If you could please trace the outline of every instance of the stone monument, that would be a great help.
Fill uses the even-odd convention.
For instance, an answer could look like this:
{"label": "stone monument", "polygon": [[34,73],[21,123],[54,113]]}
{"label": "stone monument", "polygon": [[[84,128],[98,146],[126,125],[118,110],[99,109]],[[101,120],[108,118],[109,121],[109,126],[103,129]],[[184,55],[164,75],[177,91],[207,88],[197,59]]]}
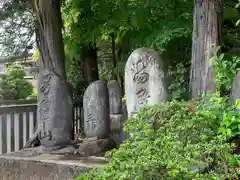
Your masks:
{"label": "stone monument", "polygon": [[86,90],[84,94],[83,102],[84,116],[84,131],[85,137],[76,152],[84,156],[100,156],[104,154],[104,152],[116,147],[116,143],[111,139],[110,135],[111,131],[110,127],[109,100],[107,84],[103,81],[99,80],[90,84]]}
{"label": "stone monument", "polygon": [[[142,107],[146,105],[153,105],[161,103],[167,99],[167,90],[166,85],[164,81],[164,68],[162,60],[157,53],[157,52],[152,49],[146,48],[139,48],[132,52],[127,61],[125,68],[125,84],[126,104],[127,114],[129,118]],[[121,125],[121,132],[120,136],[121,142],[129,135],[123,131],[123,122]],[[153,125],[153,120],[149,118],[149,123]]]}
{"label": "stone monument", "polygon": [[63,152],[74,152],[75,148],[73,148],[72,143],[72,108],[73,104],[72,102],[72,98],[70,94],[70,87],[65,80],[61,78],[53,72],[46,70],[41,70],[38,77],[38,97],[37,120],[37,125],[38,127],[36,132],[32,139],[29,140],[25,147],[25,148],[41,146],[37,148],[37,152],[41,153],[42,152],[54,151],[59,150]]}
{"label": "stone monument", "polygon": [[159,56],[156,51],[148,48],[139,48],[132,52],[130,56],[127,61],[125,68],[125,85],[126,101],[128,116],[130,116],[140,108],[145,105],[153,105],[161,103],[167,99],[167,89],[164,80],[164,68],[162,60]]}
{"label": "stone monument", "polygon": [[109,137],[110,131],[110,127],[109,106],[109,100],[107,84],[103,81],[99,80],[90,84],[88,88],[87,88],[85,92],[83,101],[84,117],[84,132],[87,138],[97,137],[99,139],[104,139]]}

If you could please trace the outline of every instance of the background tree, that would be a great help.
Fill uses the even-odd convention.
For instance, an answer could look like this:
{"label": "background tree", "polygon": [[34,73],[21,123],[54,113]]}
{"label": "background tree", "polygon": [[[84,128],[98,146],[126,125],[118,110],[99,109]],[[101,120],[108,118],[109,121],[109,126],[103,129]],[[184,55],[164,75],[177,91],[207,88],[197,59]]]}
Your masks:
{"label": "background tree", "polygon": [[15,1],[11,0],[5,0],[7,1],[2,1],[2,5],[0,8],[0,19],[1,23],[0,38],[0,46],[1,48],[0,55],[8,56],[12,56],[21,55],[26,48],[26,47],[33,46],[35,41],[34,35],[35,31],[34,17],[33,12],[30,8],[27,8],[25,0],[22,1],[20,0]]}
{"label": "background tree", "polygon": [[3,100],[16,100],[25,99],[30,95],[32,94],[33,90],[33,88],[30,82],[23,78],[26,76],[23,67],[20,66],[15,64],[11,64],[7,69],[5,74],[1,74],[0,79],[1,77],[1,95]]}
{"label": "background tree", "polygon": [[219,46],[222,42],[222,28],[223,6],[223,0],[204,1],[206,0],[196,0],[194,8],[194,22],[193,29],[192,50],[191,72],[190,83],[190,88],[192,97],[197,97],[202,92],[216,92],[216,85],[214,79],[213,64],[210,60],[214,55],[215,50],[216,46]]}
{"label": "background tree", "polygon": [[[62,11],[65,29],[64,37],[65,47],[69,56],[67,64],[75,64],[72,60],[76,61],[82,66],[76,71],[83,71],[83,61],[84,57],[81,53],[81,47],[92,44],[96,47],[98,58],[98,70],[100,78],[109,80],[117,78],[119,84],[123,86],[123,75],[125,63],[129,55],[135,48],[143,46],[152,47],[165,54],[168,60],[167,64],[173,64],[174,70],[176,62],[178,63],[176,56],[169,56],[176,52],[181,54],[181,58],[189,61],[189,41],[185,39],[191,39],[191,9],[192,1],[185,2],[181,1],[175,2],[170,2],[163,1],[159,2],[151,0],[147,3],[144,1],[109,1],[101,0],[93,2],[83,0],[79,1],[72,0],[66,1]],[[182,49],[178,49],[180,46]]]}

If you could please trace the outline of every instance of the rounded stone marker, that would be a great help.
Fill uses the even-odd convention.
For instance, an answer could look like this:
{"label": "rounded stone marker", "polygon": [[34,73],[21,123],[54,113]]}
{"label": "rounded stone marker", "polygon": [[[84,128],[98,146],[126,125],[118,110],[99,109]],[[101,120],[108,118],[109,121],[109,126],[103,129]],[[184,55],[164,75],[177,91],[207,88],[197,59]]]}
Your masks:
{"label": "rounded stone marker", "polygon": [[86,137],[90,138],[91,137],[97,137],[100,139],[108,138],[110,134],[110,127],[109,106],[109,102],[108,89],[106,83],[103,81],[99,80],[90,84],[88,88],[87,88],[85,92],[83,101],[84,117],[84,130]]}
{"label": "rounded stone marker", "polygon": [[131,116],[132,113],[137,111],[140,108],[145,105],[153,105],[161,103],[167,99],[167,88],[165,87],[164,76],[163,63],[157,52],[152,49],[148,48],[139,48],[132,52],[127,61],[125,68],[125,85],[126,101],[128,116]]}

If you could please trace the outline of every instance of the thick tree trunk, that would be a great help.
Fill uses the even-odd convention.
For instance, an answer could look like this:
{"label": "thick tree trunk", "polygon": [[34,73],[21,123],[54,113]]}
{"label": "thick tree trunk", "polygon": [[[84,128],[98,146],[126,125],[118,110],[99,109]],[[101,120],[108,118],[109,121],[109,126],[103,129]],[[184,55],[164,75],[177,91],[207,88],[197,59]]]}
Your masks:
{"label": "thick tree trunk", "polygon": [[97,61],[97,49],[91,45],[87,46],[82,47],[81,51],[81,55],[83,60],[84,72],[84,78],[88,85],[93,82],[99,80],[98,64]]}
{"label": "thick tree trunk", "polygon": [[65,58],[62,34],[62,23],[60,7],[60,1],[52,0],[36,0],[34,4],[34,9],[37,20],[36,27],[37,46],[38,46],[41,58],[41,65],[38,86],[38,108],[37,112],[38,128],[33,138],[29,141],[25,147],[26,148],[37,146],[41,144],[40,152],[51,151],[61,149],[74,151],[74,148],[69,148],[71,144],[72,134],[72,103],[71,90],[69,85],[66,81],[65,62]]}
{"label": "thick tree trunk", "polygon": [[116,51],[115,37],[114,33],[111,34],[111,38],[112,52],[112,57],[114,72],[114,76],[115,80],[118,80],[118,76],[116,70],[117,66]]}
{"label": "thick tree trunk", "polygon": [[215,47],[213,45],[219,46],[221,42],[221,28],[222,22],[223,4],[222,0],[195,0],[194,15],[194,21],[192,39],[192,55],[190,77],[190,83],[189,87],[192,97],[195,98],[199,96],[199,93],[206,92],[214,92],[216,89],[216,85],[213,79],[214,78],[213,67],[212,63],[209,60],[213,55]]}
{"label": "thick tree trunk", "polygon": [[65,58],[63,42],[62,33],[62,21],[60,9],[60,1],[52,0],[48,0],[44,1],[38,1],[38,5],[36,2],[35,5],[36,5],[35,9],[35,13],[37,17],[39,25],[38,34],[39,39],[37,40],[41,57],[43,65],[44,68],[52,71],[62,78],[66,79],[65,64]]}
{"label": "thick tree trunk", "polygon": [[[116,51],[116,58],[119,63],[122,59],[122,50],[121,45],[118,45],[118,47],[115,43]],[[119,74],[120,86],[122,95],[125,94],[124,83],[124,78],[122,74]]]}

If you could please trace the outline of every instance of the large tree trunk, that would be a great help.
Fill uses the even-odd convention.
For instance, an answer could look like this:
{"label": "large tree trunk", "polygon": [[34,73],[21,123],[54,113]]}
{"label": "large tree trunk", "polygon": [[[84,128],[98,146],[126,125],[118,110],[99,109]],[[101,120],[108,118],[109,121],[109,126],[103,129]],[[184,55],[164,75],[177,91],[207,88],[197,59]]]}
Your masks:
{"label": "large tree trunk", "polygon": [[194,19],[192,45],[192,55],[190,77],[190,86],[189,84],[191,94],[193,98],[199,97],[199,93],[208,92],[214,92],[216,89],[216,85],[213,79],[214,78],[213,67],[212,63],[209,60],[213,55],[215,47],[213,45],[219,46],[221,42],[221,28],[222,22],[223,4],[222,0],[195,0],[194,15]]}
{"label": "large tree trunk", "polygon": [[98,64],[97,61],[97,51],[96,47],[91,46],[93,45],[89,45],[87,46],[83,46],[81,50],[81,55],[83,60],[84,74],[84,78],[88,85],[93,82],[99,80]]}
{"label": "large tree trunk", "polygon": [[[116,52],[116,56],[117,62],[120,62],[122,59],[122,49],[120,45],[117,46],[115,43]],[[125,94],[124,89],[124,79],[123,75],[119,73],[119,77],[121,92],[123,96]]]}
{"label": "large tree trunk", "polygon": [[34,8],[37,19],[36,34],[38,46],[41,58],[41,68],[38,81],[38,108],[37,112],[38,128],[34,136],[27,144],[24,148],[35,146],[41,144],[39,150],[42,152],[63,149],[69,151],[69,150],[73,151],[75,149],[71,147],[72,129],[72,100],[70,86],[66,81],[65,62],[64,64],[65,58],[62,34],[62,22],[60,8],[60,1],[54,0],[36,0],[34,4]]}
{"label": "large tree trunk", "polygon": [[62,78],[66,79],[65,64],[65,57],[63,41],[62,34],[62,21],[60,7],[60,1],[56,0],[51,0],[41,1],[39,0],[38,3],[39,4],[35,3],[36,7],[35,8],[35,14],[37,18],[39,24],[38,35],[39,39],[37,39],[38,44],[41,57],[44,69],[45,68],[51,70],[61,77]]}
{"label": "large tree trunk", "polygon": [[[114,33],[113,32],[111,35],[111,40],[112,54],[112,59],[114,71],[114,76],[115,80],[118,80],[117,64],[116,54],[116,50],[115,37]],[[120,74],[119,76],[121,76]]]}

